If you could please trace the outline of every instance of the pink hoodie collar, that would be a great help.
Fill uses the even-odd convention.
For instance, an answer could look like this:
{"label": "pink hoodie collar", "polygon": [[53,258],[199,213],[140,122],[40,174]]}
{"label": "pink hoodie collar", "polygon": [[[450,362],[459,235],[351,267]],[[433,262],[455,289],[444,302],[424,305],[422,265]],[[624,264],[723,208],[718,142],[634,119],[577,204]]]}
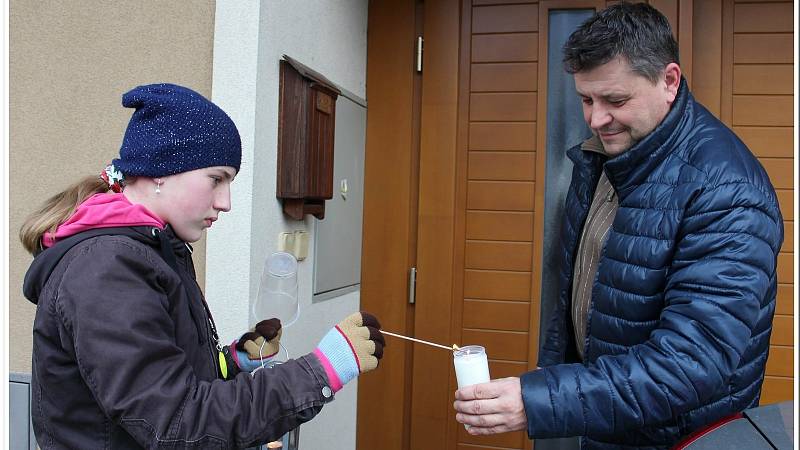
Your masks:
{"label": "pink hoodie collar", "polygon": [[49,248],[59,240],[90,229],[132,226],[153,226],[162,229],[166,226],[164,221],[140,204],[133,204],[121,193],[97,193],[82,202],[73,215],[65,222],[58,226],[55,234],[47,233],[43,236],[42,243],[44,248]]}

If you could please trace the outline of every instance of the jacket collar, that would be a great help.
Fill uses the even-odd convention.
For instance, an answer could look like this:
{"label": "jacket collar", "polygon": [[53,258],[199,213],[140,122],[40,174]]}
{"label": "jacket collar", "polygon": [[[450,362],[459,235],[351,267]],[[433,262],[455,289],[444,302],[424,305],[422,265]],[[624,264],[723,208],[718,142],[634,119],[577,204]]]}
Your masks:
{"label": "jacket collar", "polygon": [[662,122],[648,135],[624,153],[607,161],[604,166],[607,176],[618,192],[622,193],[626,191],[628,187],[639,185],[674,149],[675,145],[671,145],[690,119],[686,113],[690,97],[686,80],[682,78],[676,98],[669,112]]}
{"label": "jacket collar", "polygon": [[76,234],[97,228],[111,228],[145,226],[164,228],[165,222],[141,204],[134,204],[122,193],[97,193],[84,200],[70,217],[63,223],[59,225],[55,233],[45,233],[42,240],[42,247],[50,247],[60,240]]}
{"label": "jacket collar", "polygon": [[581,150],[586,151],[592,152],[607,156],[601,141],[599,137],[593,134],[580,145]]}
{"label": "jacket collar", "polygon": [[669,112],[662,122],[647,136],[621,155],[610,159],[601,152],[595,151],[589,140],[568,150],[567,155],[575,164],[591,171],[595,164],[601,161],[608,177],[618,194],[622,196],[631,187],[640,184],[665,157],[673,151],[675,147],[672,143],[691,120],[688,107],[691,97],[686,81],[682,78],[676,98]]}

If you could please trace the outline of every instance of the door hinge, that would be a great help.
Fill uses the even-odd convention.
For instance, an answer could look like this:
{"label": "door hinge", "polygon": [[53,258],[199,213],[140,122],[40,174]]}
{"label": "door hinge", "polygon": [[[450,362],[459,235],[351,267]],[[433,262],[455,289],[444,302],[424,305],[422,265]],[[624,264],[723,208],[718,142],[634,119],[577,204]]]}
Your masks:
{"label": "door hinge", "polygon": [[417,270],[415,267],[411,267],[409,271],[409,298],[408,300],[409,304],[414,304],[415,302],[416,278]]}
{"label": "door hinge", "polygon": [[424,41],[422,36],[417,36],[416,53],[416,72],[422,72],[423,41]]}

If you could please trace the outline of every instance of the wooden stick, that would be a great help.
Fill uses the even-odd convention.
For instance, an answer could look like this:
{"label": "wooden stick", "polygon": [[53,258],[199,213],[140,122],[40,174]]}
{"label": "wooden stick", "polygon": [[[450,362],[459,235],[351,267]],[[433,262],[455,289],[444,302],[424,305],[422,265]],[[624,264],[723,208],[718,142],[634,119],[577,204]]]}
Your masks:
{"label": "wooden stick", "polygon": [[412,341],[425,344],[436,347],[440,348],[445,349],[452,352],[456,349],[453,348],[423,340],[410,337],[381,330],[381,333],[395,337]]}

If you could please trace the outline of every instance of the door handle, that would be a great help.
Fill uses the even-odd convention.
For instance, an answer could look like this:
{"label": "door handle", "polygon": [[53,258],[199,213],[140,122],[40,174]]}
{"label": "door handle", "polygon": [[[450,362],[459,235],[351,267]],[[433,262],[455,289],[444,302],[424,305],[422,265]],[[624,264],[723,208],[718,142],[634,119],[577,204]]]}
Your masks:
{"label": "door handle", "polygon": [[417,270],[415,267],[411,267],[409,271],[409,291],[408,304],[415,304],[415,296],[416,280]]}

